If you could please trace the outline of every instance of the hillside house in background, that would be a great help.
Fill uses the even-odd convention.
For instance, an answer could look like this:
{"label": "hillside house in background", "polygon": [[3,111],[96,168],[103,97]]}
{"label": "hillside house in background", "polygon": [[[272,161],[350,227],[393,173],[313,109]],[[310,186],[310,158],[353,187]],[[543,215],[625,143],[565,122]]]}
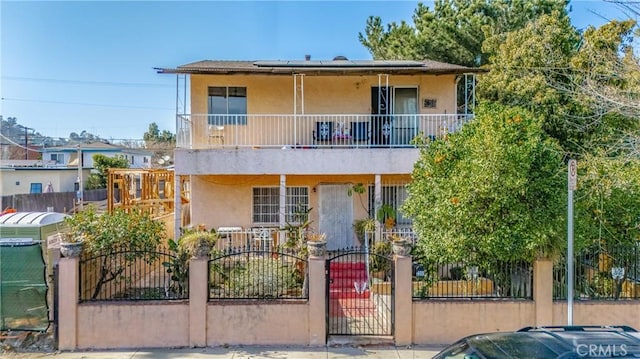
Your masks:
{"label": "hillside house in background", "polygon": [[[77,188],[79,175],[78,170],[78,144],[40,149],[34,152],[39,156],[42,151],[42,160],[0,160],[1,192],[4,196],[20,194],[56,192],[76,192]],[[98,153],[110,157],[121,155],[128,159],[130,168],[139,169],[150,168],[152,153],[144,150],[127,148],[99,142],[80,144],[82,156],[82,167],[83,179],[87,179],[93,167],[93,156]]]}
{"label": "hillside house in background", "polygon": [[148,151],[123,147],[101,142],[95,142],[91,143],[82,143],[78,145],[71,145],[55,147],[43,148],[42,159],[57,166],[78,166],[78,149],[80,149],[82,154],[82,164],[83,168],[93,168],[93,155],[100,154],[110,157],[114,157],[118,155],[124,156],[129,162],[129,168],[150,168],[152,153]]}
{"label": "hillside house in background", "polygon": [[[408,195],[405,188],[420,152],[413,141],[418,135],[428,141],[438,138],[458,129],[471,119],[476,69],[432,61],[351,61],[341,56],[325,62],[307,59],[298,61],[202,61],[171,68],[158,69],[159,74],[177,74],[177,146],[175,153],[176,188],[183,177],[189,178],[191,196],[190,211],[191,223],[205,225],[210,228],[271,228],[275,231],[299,220],[298,213],[310,209],[311,230],[327,233],[328,249],[341,248],[357,244],[352,226],[354,220],[375,216],[383,207],[396,218],[393,230],[411,230],[412,222],[398,210]],[[359,183],[364,185],[365,193],[348,195],[350,188]],[[180,210],[176,209],[176,228],[180,228]]]}

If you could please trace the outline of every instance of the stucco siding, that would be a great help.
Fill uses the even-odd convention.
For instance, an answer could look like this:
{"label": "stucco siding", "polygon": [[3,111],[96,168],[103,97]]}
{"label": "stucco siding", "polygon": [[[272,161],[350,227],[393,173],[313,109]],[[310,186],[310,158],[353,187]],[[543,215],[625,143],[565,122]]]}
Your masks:
{"label": "stucco siding", "polygon": [[309,306],[306,302],[299,304],[271,304],[249,303],[242,305],[209,304],[207,312],[207,346],[213,346],[226,344],[235,345],[239,344],[248,345],[277,345],[281,344],[296,345],[309,345],[309,327],[308,314]]}
{"label": "stucco siding", "polygon": [[104,348],[135,348],[185,346],[189,341],[189,327],[188,302],[183,302],[171,304],[151,304],[142,302],[138,304],[118,304],[114,303],[78,305],[77,346],[81,349]]}

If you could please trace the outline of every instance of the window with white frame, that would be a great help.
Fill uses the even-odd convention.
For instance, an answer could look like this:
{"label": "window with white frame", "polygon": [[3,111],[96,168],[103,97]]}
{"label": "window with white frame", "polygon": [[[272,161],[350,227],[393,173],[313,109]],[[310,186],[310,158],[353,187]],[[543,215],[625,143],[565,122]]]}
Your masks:
{"label": "window with white frame", "polygon": [[[279,187],[255,187],[253,190],[253,210],[252,217],[253,223],[279,225]],[[285,205],[286,221],[290,223],[296,223],[299,219],[299,213],[307,211],[309,203],[308,187],[286,187],[286,196]]]}
{"label": "window with white frame", "polygon": [[246,87],[208,87],[208,124],[217,126],[226,125],[234,125],[238,124],[245,125],[247,121],[247,91]]}

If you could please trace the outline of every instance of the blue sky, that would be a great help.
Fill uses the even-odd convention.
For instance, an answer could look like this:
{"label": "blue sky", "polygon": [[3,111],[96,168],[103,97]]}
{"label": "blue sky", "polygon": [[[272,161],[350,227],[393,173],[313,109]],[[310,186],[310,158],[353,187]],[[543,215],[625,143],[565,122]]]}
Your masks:
{"label": "blue sky", "polygon": [[[70,133],[85,130],[102,137],[118,139],[141,138],[151,122],[156,122],[162,130],[174,131],[176,76],[156,74],[153,67],[171,67],[206,59],[266,60],[303,59],[307,53],[314,59],[330,59],[337,55],[344,55],[351,59],[371,59],[370,53],[358,42],[358,33],[363,32],[369,15],[380,16],[385,24],[392,21],[411,20],[417,1],[221,1],[179,2],[157,1],[0,1],[0,116],[17,118],[18,123],[53,137],[67,137]],[[590,24],[598,26],[610,19],[623,17],[616,7],[601,0],[573,0],[571,18],[576,27],[583,28]]]}

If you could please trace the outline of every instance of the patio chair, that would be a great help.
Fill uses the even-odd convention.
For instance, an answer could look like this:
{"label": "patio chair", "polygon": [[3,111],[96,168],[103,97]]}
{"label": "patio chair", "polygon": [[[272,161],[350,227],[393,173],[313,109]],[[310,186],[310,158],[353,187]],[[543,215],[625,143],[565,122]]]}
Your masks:
{"label": "patio chair", "polygon": [[209,143],[210,145],[214,142],[219,142],[217,143],[223,146],[224,146],[224,137],[225,127],[220,125],[209,125],[208,135],[209,139]]}
{"label": "patio chair", "polygon": [[316,122],[315,130],[313,136],[315,142],[330,141],[332,140],[333,130],[333,122],[323,121],[319,121],[321,122]]}
{"label": "patio chair", "polygon": [[370,137],[369,130],[369,122],[351,122],[351,131],[352,139],[354,143],[366,141],[368,142]]}
{"label": "patio chair", "polygon": [[252,228],[252,234],[254,245],[253,249],[263,251],[268,251],[272,248],[273,240],[272,234],[270,229],[261,227],[259,228]]}

